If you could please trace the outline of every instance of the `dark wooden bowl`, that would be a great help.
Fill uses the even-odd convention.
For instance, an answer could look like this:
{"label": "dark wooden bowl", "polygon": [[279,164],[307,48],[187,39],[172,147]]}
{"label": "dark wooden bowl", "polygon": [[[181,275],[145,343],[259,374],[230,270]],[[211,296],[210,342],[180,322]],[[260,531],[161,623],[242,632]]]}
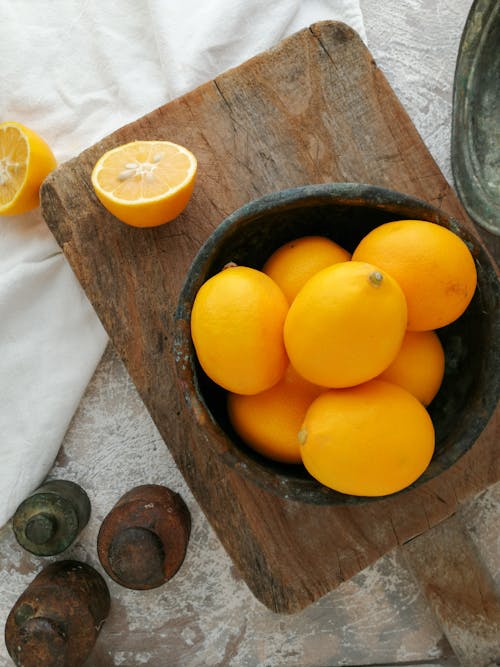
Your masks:
{"label": "dark wooden bowl", "polygon": [[475,259],[478,273],[478,288],[466,312],[454,323],[438,331],[446,356],[445,375],[441,389],[429,408],[436,432],[436,450],[428,469],[409,489],[426,482],[450,467],[474,444],[495,408],[499,397],[499,355],[497,346],[500,330],[500,319],[498,305],[498,283],[494,267],[479,243],[455,220],[442,211],[420,200],[397,192],[368,185],[343,183],[304,186],[274,193],[248,203],[226,218],[212,233],[194,259],[179,298],[175,346],[176,366],[184,397],[191,407],[193,418],[205,432],[209,455],[218,456],[255,483],[286,497],[299,501],[321,504],[347,504],[377,500],[337,493],[316,482],[302,466],[275,463],[259,455],[243,443],[231,427],[226,412],[225,391],[213,383],[199,367],[189,333],[189,319],[194,298],[201,285],[230,261],[259,269],[274,250],[286,242],[305,235],[316,234],[327,236],[352,252],[364,235],[378,225],[396,219],[421,219],[444,225],[466,241]]}

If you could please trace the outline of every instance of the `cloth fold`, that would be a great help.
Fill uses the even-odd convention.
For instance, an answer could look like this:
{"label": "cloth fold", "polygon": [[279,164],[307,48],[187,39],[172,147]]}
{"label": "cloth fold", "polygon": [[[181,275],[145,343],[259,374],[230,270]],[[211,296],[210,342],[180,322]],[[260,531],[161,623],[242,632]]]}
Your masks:
{"label": "cloth fold", "polygon": [[[349,24],[365,39],[359,0],[211,0],[204,2],[197,0],[123,0],[118,3],[102,3],[95,0],[18,0],[4,5],[0,27],[0,59],[3,65],[0,86],[0,121],[16,120],[37,131],[49,144],[61,163],[109,133],[268,48],[298,30],[320,20],[340,20]],[[67,428],[107,343],[106,333],[37,209],[22,216],[0,219],[0,527],[7,522],[20,502],[45,479],[54,461]]]}

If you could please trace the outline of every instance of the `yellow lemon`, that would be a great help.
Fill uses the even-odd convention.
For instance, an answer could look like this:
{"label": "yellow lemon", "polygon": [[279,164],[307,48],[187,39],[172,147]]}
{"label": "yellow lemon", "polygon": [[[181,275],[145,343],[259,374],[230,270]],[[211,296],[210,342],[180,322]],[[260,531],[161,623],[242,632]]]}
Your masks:
{"label": "yellow lemon", "polygon": [[196,294],[191,315],[191,335],[199,362],[206,374],[215,382],[227,390],[241,394],[254,394],[268,389],[279,381],[284,373],[288,362],[283,341],[283,325],[288,308],[287,300],[275,282],[261,271],[243,266],[235,266],[225,269],[205,282]]}
{"label": "yellow lemon", "polygon": [[12,121],[0,123],[0,215],[17,215],[35,208],[39,205],[39,192],[41,184],[46,177],[56,166],[56,160],[48,144],[34,131],[19,123]]}
{"label": "yellow lemon", "polygon": [[364,496],[380,496],[395,493],[415,482],[429,465],[434,449],[435,436],[432,422],[426,410],[414,396],[399,386],[376,379],[352,388],[328,390],[313,401],[306,414],[299,438],[303,463],[311,475],[324,485],[344,494]]}
{"label": "yellow lemon", "polygon": [[353,253],[353,260],[372,263],[388,273],[399,283],[407,299],[408,311],[408,329],[416,331],[433,330],[451,323],[465,311],[475,292],[477,277],[475,262],[465,242],[457,235],[446,228],[434,223],[417,220],[399,220],[380,225],[363,238]]}
{"label": "yellow lemon", "polygon": [[320,236],[305,236],[286,243],[275,251],[265,263],[262,270],[274,280],[282,290],[290,304],[307,280],[320,270],[336,263],[350,260],[350,254],[340,246],[328,238]]}
{"label": "yellow lemon", "polygon": [[91,179],[94,190],[101,203],[118,219],[130,225],[138,227],[153,227],[173,220],[185,209],[192,195],[197,171],[197,159],[186,147],[167,141],[135,141],[112,149],[102,155],[93,168]]}
{"label": "yellow lemon", "polygon": [[400,348],[406,329],[407,313],[405,297],[399,285],[386,273],[367,263],[350,261],[332,265],[315,274],[299,292],[291,305],[285,322],[284,333],[285,346],[291,363],[301,375],[312,383],[327,387],[345,387],[359,384],[377,376],[392,362]]}
{"label": "yellow lemon", "polygon": [[307,409],[311,403],[324,389],[308,382],[302,378],[289,366],[281,380],[269,389],[254,395],[244,395],[229,393],[227,400],[229,418],[235,430],[245,443],[264,456],[279,462],[294,464],[302,462],[297,434],[300,429]]}
{"label": "yellow lemon", "polygon": [[398,385],[406,389],[422,402],[425,406],[429,405],[436,395],[441,385],[443,379],[445,366],[445,357],[443,348],[437,334],[433,331],[427,331],[417,332],[407,331],[401,347],[396,357],[389,367],[378,377]]}

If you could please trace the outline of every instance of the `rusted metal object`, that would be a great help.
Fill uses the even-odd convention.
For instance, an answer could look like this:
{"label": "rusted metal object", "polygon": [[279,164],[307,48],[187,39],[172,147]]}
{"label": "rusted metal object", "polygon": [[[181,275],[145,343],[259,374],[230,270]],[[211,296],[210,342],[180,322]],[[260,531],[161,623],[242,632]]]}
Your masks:
{"label": "rusted metal object", "polygon": [[104,520],[100,529],[97,542],[99,558],[103,567],[113,580],[125,587],[138,590],[150,589],[162,585],[176,573],[184,559],[190,532],[190,514],[180,495],[161,485],[143,485],[133,489],[122,496]]}
{"label": "rusted metal object", "polygon": [[21,503],[15,512],[12,523],[16,538],[20,545],[28,551],[39,556],[48,556],[60,553],[70,546],[80,532],[88,522],[91,508],[89,498],[83,489],[75,483],[65,480],[54,480],[44,484]]}
{"label": "rusted metal object", "polygon": [[78,667],[83,664],[91,652],[110,607],[110,596],[106,583],[100,574],[89,565],[75,561],[66,560],[50,564],[39,573],[15,603],[7,619],[5,629],[5,641],[9,654],[16,665],[24,667]]}

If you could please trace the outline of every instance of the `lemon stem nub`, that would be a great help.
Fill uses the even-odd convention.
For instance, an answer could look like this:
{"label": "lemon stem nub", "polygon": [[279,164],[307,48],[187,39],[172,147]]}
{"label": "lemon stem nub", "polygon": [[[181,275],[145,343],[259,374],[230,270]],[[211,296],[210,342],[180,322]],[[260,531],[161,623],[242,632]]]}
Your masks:
{"label": "lemon stem nub", "polygon": [[305,445],[306,442],[308,437],[308,433],[306,428],[302,428],[298,433],[298,440],[300,445]]}
{"label": "lemon stem nub", "polygon": [[374,271],[369,274],[369,280],[372,285],[376,287],[378,287],[382,284],[383,280],[383,276],[381,272],[379,271]]}

